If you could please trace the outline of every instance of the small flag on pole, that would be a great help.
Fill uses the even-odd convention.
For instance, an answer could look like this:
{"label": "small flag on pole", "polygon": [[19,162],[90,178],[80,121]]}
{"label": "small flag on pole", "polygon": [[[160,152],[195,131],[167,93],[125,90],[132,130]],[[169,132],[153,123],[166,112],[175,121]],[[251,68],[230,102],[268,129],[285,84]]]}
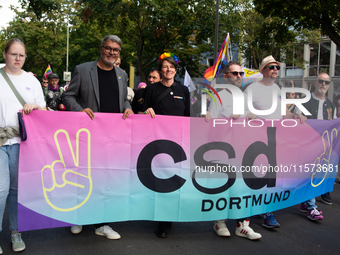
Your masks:
{"label": "small flag on pole", "polygon": [[229,43],[229,33],[228,33],[224,41],[220,50],[217,58],[215,61],[214,65],[206,70],[204,74],[204,78],[210,84],[213,79],[219,75],[219,71],[221,70],[222,66],[222,65],[226,65],[229,61],[228,47]]}
{"label": "small flag on pole", "polygon": [[210,85],[213,80],[217,77],[218,77],[219,73],[222,68],[222,66],[228,64],[229,60],[229,58],[228,47],[230,38],[229,37],[229,33],[228,33],[222,45],[217,58],[215,61],[214,65],[206,70],[204,74],[203,81],[203,85],[212,90],[219,100],[222,106],[222,102],[220,98],[220,97],[215,89]]}
{"label": "small flag on pole", "polygon": [[45,71],[43,76],[46,78],[48,77],[48,75],[52,73],[52,69],[51,68],[49,64]]}
{"label": "small flag on pole", "polygon": [[190,92],[191,92],[195,90],[196,90],[196,88],[188,72],[187,71],[186,69],[185,72],[184,85],[188,87],[189,91]]}

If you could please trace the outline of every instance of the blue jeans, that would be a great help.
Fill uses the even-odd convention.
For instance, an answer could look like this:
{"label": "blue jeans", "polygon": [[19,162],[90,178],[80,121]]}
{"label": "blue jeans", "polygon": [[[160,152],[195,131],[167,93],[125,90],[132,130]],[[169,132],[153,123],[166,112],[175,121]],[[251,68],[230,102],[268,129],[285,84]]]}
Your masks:
{"label": "blue jeans", "polygon": [[4,212],[6,204],[9,213],[10,229],[12,231],[18,231],[18,198],[17,194],[18,188],[18,170],[19,152],[20,144],[14,144],[12,145],[4,145],[0,147],[0,214],[1,218],[0,225],[0,232],[2,229],[2,224]]}
{"label": "blue jeans", "polygon": [[311,198],[313,199],[310,199],[300,204],[304,205],[303,206],[307,205],[307,210],[311,210],[318,207],[316,206],[315,202],[316,202],[315,198]]}

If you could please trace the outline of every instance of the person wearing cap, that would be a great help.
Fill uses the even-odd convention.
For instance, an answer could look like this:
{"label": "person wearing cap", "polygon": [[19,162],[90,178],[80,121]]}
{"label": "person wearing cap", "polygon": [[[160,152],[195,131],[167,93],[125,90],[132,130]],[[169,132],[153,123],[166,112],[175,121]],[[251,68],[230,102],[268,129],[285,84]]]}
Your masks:
{"label": "person wearing cap", "polygon": [[[223,104],[210,104],[209,110],[212,118],[229,118],[238,119],[241,115],[233,115],[233,103],[232,92],[228,89],[222,89],[218,94]],[[240,65],[237,61],[230,61],[223,69],[223,77],[228,85],[233,85],[239,88],[242,86],[242,78],[244,74]],[[238,236],[247,238],[251,240],[257,240],[262,238],[261,234],[256,232],[249,226],[250,222],[249,218],[237,219],[235,234]],[[229,237],[230,233],[224,219],[214,221],[213,229],[217,235],[225,237]],[[251,113],[247,113],[247,119],[251,119],[255,117],[255,115]],[[215,101],[218,101],[217,95],[215,95]],[[210,120],[206,118],[207,122]]]}
{"label": "person wearing cap", "polygon": [[[273,56],[270,55],[263,59],[259,68],[259,70],[263,76],[263,79],[258,82],[256,82],[247,87],[244,93],[246,100],[244,101],[248,101],[250,96],[250,89],[251,91],[251,101],[254,108],[258,110],[267,110],[271,108],[274,100],[273,95],[277,96],[276,97],[277,105],[276,110],[272,113],[268,115],[257,115],[256,118],[265,119],[280,119],[284,118],[299,119],[301,123],[304,123],[307,118],[301,114],[295,114],[291,112],[287,108],[286,115],[282,116],[280,104],[281,100],[281,87],[274,82],[278,76],[280,68],[280,62],[276,61]],[[264,214],[264,221],[262,225],[267,228],[275,228],[280,227],[280,224],[276,221],[272,212]],[[246,102],[245,109],[245,113],[250,112],[248,105]]]}
{"label": "person wearing cap", "polygon": [[[331,83],[329,75],[326,73],[320,73],[316,78],[314,83],[315,91],[311,93],[311,99],[307,102],[303,104],[304,106],[312,115],[307,116],[308,119],[331,120],[337,118],[337,112],[336,108],[332,102],[325,96],[329,88]],[[318,208],[315,202],[315,197],[309,200],[304,202],[300,205],[299,211],[307,213],[307,217],[311,220],[322,220],[323,218],[322,212],[317,209]],[[331,205],[332,203],[331,197],[329,191],[321,196],[321,201],[326,204]]]}
{"label": "person wearing cap", "polygon": [[58,81],[59,83],[59,78],[57,74],[55,73],[51,73],[49,77],[49,82],[48,89],[44,90],[44,94],[47,108],[49,110],[58,111],[56,110],[63,109],[62,100],[62,95],[64,91],[62,87],[59,86]]}

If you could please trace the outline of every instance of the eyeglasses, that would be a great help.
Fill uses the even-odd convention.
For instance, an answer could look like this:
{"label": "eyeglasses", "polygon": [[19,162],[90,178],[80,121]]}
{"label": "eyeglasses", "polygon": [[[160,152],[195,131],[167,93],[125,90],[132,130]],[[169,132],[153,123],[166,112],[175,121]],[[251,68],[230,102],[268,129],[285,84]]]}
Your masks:
{"label": "eyeglasses", "polygon": [[112,48],[109,46],[102,46],[105,50],[106,53],[111,53],[112,50],[114,54],[119,54],[121,50],[117,48]]}
{"label": "eyeglasses", "polygon": [[27,55],[25,54],[26,55],[14,53],[8,53],[9,56],[13,59],[18,59],[16,58],[23,59],[27,57]]}
{"label": "eyeglasses", "polygon": [[242,71],[240,72],[234,71],[230,72],[227,73],[232,73],[232,75],[236,76],[240,75],[242,78],[244,76],[244,72]]}
{"label": "eyeglasses", "polygon": [[280,70],[280,66],[276,65],[269,65],[267,68],[271,70],[275,70],[273,69],[277,68],[275,69]]}
{"label": "eyeglasses", "polygon": [[322,80],[323,79],[318,79],[318,83],[321,84],[325,83],[326,85],[330,85],[330,81]]}

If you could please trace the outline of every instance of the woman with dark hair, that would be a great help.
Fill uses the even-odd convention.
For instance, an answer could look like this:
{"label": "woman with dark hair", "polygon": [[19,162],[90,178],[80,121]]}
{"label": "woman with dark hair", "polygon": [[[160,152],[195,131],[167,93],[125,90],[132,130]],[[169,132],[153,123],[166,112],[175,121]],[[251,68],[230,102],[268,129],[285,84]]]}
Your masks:
{"label": "woman with dark hair", "polygon": [[154,118],[156,114],[178,116],[190,116],[190,96],[188,88],[180,84],[175,82],[174,78],[175,78],[177,68],[178,60],[176,56],[172,54],[168,53],[163,53],[159,58],[159,71],[162,76],[162,81],[149,85],[146,89],[146,93],[144,109],[144,113],[149,114]]}
{"label": "woman with dark hair", "polygon": [[[146,89],[145,104],[143,110],[145,114],[149,114],[153,118],[155,118],[156,114],[178,116],[190,116],[190,96],[188,88],[180,84],[175,82],[174,78],[175,78],[178,61],[177,57],[175,55],[168,53],[164,53],[159,58],[159,71],[162,77],[161,81],[147,86]],[[158,237],[163,238],[167,237],[168,230],[171,226],[173,222],[159,222],[158,227],[155,233]]]}
{"label": "woman with dark hair", "polygon": [[[18,186],[18,167],[20,142],[19,127],[17,114],[21,109],[23,114],[28,114],[33,110],[46,110],[44,98],[40,83],[34,76],[21,69],[25,63],[26,55],[26,48],[23,42],[18,39],[12,39],[7,42],[3,55],[6,65],[1,69],[0,82],[0,178],[0,232],[2,229],[2,220],[6,204],[8,209],[11,234],[12,246],[13,251],[17,252],[25,249],[25,244],[22,240],[21,235],[18,231],[18,198],[17,194]],[[14,95],[16,91],[20,96]],[[2,250],[0,246],[0,254],[2,254]]]}

